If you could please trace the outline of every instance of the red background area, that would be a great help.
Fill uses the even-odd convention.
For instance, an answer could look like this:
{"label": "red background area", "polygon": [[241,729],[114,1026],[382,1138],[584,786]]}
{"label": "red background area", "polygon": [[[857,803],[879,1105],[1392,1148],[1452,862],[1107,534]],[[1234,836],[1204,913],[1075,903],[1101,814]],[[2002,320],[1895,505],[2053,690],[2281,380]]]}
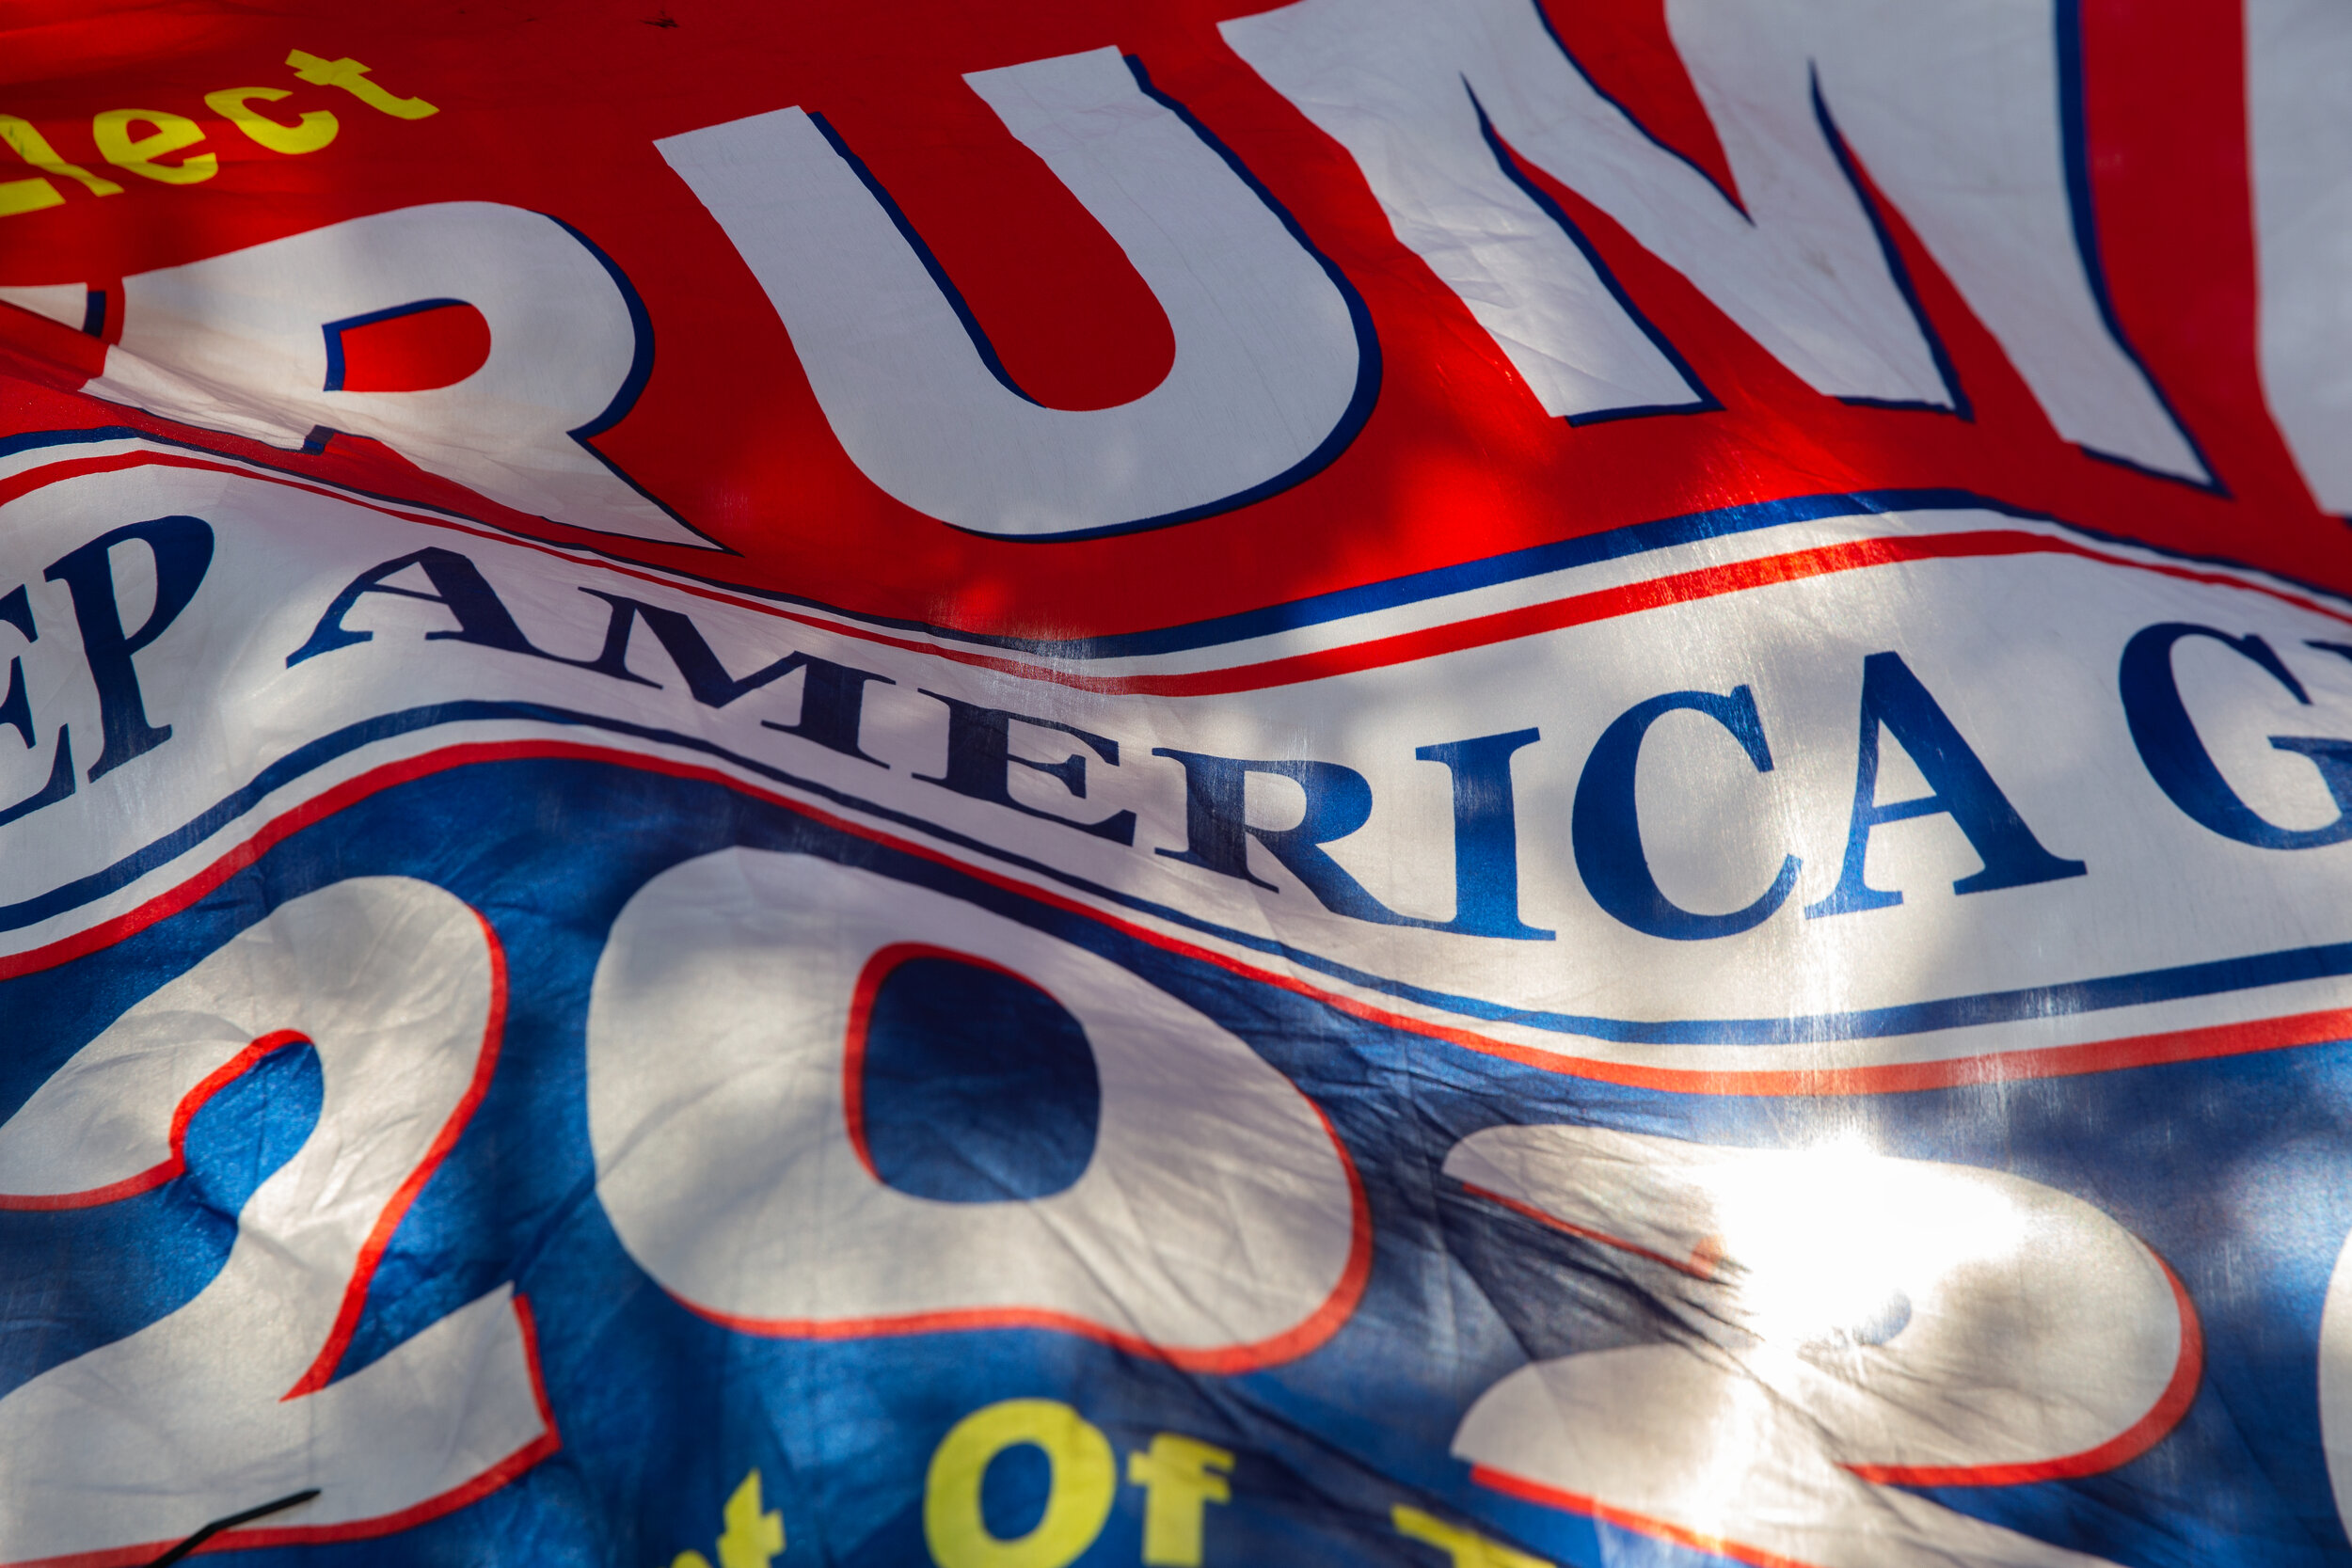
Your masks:
{"label": "red background area", "polygon": [[337,335],[342,361],[341,389],[352,392],[383,392],[437,388],[454,384],[480,370],[487,360],[493,344],[487,322],[474,306],[454,302],[341,330]]}
{"label": "red background area", "polygon": [[[2265,408],[2255,368],[2255,298],[2238,8],[2225,0],[2084,0],[2086,102],[2095,208],[2111,293],[2126,335],[2211,462],[2222,495],[2098,461],[2059,439],[1996,345],[1895,214],[1895,228],[1925,309],[1949,352],[1975,416],[1851,407],[1811,391],[1600,213],[1554,185],[1641,309],[1671,339],[1724,408],[1574,428],[1547,417],[1464,309],[1394,237],[1347,157],[1224,47],[1214,22],[1264,6],[1052,0],[998,8],[805,0],[786,7],[704,0],[415,6],[389,31],[341,6],[0,8],[0,110],[35,120],[65,157],[99,169],[88,117],[108,107],[165,108],[206,122],[221,173],[201,185],[167,186],[124,175],[125,194],[101,200],[64,182],[64,205],[0,220],[0,283],[98,283],[386,209],[453,198],[506,202],[563,217],[612,255],[647,302],[657,343],[649,385],[597,448],[731,555],[615,540],[499,512],[370,443],[342,436],[309,458],[171,424],[70,391],[97,368],[90,341],[14,311],[0,312],[0,424],[13,432],[129,423],[342,482],[451,506],[550,539],[856,610],[995,633],[1060,638],[1188,622],[1669,515],[1819,491],[1958,486],[2119,534],[2352,590],[2346,526],[2312,505]],[[823,113],[891,191],[956,281],[1016,380],[1052,405],[1095,407],[1140,395],[1167,370],[1173,343],[1159,308],[1111,241],[960,80],[961,73],[1110,44],[1126,51],[1244,160],[1366,299],[1385,365],[1376,408],[1352,446],[1324,471],[1255,506],[1148,532],[1075,542],[1013,542],[963,533],[897,503],[864,477],[834,442],[771,306],[722,231],[654,150],[656,138],[790,104]],[[1554,24],[1599,84],[1661,137],[1727,180],[1711,129],[1665,35],[1661,0],[1551,1]],[[272,115],[332,108],[344,129],[330,148],[297,157],[266,152],[209,113],[203,92],[245,84],[293,87]],[[440,105],[426,120],[393,120],[338,89],[301,86],[282,63],[289,48],[363,60],[389,91]]]}

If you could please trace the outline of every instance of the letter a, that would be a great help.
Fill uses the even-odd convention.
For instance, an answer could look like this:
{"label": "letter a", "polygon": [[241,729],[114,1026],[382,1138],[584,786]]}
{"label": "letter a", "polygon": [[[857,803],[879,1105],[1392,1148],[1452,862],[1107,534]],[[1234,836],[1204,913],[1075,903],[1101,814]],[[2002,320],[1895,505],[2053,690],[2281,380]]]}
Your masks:
{"label": "letter a", "polygon": [[[1899,905],[1902,893],[1870,888],[1864,878],[1870,832],[1887,823],[1937,814],[1949,815],[1984,863],[1981,870],[1952,883],[1957,895],[2015,887],[2085,875],[2086,863],[2056,857],[2042,846],[1931,695],[1895,652],[1880,652],[1865,658],[1857,769],[1850,829],[1839,882],[1831,895],[1804,909],[1808,918]],[[1876,802],[1881,727],[1891,733],[1922,771],[1933,793],[1883,806]]]}

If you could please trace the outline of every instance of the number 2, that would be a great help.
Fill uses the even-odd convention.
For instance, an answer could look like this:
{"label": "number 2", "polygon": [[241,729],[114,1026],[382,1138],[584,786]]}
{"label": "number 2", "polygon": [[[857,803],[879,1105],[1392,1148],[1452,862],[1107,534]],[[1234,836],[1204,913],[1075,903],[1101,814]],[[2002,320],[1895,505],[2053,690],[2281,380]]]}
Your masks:
{"label": "number 2", "polygon": [[1457,1428],[1453,1449],[1488,1487],[1768,1568],[2058,1568],[2101,1561],[1941,1507],[1899,1487],[1997,1485],[2093,1474],[2136,1458],[2180,1420],[2201,1377],[2201,1331],[2185,1291],[2155,1253],[2098,1208],[2048,1186],[2003,1172],[1848,1150],[1736,1149],[1585,1126],[1490,1128],[1455,1146],[1444,1169],[1475,1195],[1571,1233],[1665,1264],[1688,1283],[1658,1293],[1684,1321],[1674,1341],[1607,1349],[1535,1363],[1506,1375],[1477,1400]]}
{"label": "number 2", "polygon": [[461,1307],[359,1370],[336,1378],[384,1245],[487,1089],[504,1019],[503,958],[485,921],[453,895],[412,879],[364,877],[294,898],[130,1010],[69,1060],[0,1129],[0,1207],[61,1210],[119,1201],[177,1177],[186,1125],[206,1099],[275,1049],[308,1041],[317,1053],[325,1088],[317,1123],[296,1154],[252,1193],[226,1263],[195,1300],[135,1333],[44,1371],[0,1399],[0,1563],[73,1555],[129,1563],[215,1517],[310,1487],[321,1493],[298,1513],[226,1538],[240,1545],[326,1540],[401,1528],[481,1496],[553,1449],[557,1438],[540,1389],[526,1304],[504,1285]]}

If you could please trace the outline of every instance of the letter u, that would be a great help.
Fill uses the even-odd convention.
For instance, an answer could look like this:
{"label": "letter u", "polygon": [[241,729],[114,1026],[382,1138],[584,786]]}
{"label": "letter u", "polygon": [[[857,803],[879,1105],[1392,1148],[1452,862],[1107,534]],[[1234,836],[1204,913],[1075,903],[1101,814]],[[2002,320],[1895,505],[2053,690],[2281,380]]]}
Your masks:
{"label": "letter u", "polygon": [[1338,455],[1368,412],[1377,382],[1378,354],[1362,304],[1239,167],[1114,48],[968,74],[964,79],[1120,245],[1166,313],[1177,345],[1171,370],[1153,390],[1117,407],[1079,411],[1044,408],[1010,386],[883,196],[822,120],[794,106],[663,139],[657,146],[723,228],[777,309],[834,434],[867,478],[901,502],[959,528],[1009,537],[1063,537],[1171,523],[1241,504],[1304,478]]}

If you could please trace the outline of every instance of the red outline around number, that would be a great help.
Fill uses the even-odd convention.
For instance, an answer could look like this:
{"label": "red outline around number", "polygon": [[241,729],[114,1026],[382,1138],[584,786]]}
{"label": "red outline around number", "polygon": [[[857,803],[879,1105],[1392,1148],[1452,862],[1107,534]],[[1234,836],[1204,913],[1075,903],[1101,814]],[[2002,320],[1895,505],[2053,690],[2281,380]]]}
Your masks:
{"label": "red outline around number", "polygon": [[[1970,1466],[1914,1466],[1847,1464],[1840,1466],[1868,1483],[1917,1487],[2004,1486],[2088,1476],[2119,1467],[2147,1451],[2177,1426],[2193,1402],[2204,1370],[2201,1322],[2185,1289],[2166,1259],[2148,1248],[2165,1275],[2177,1307],[2180,1338],[2174,1370],[2164,1390],[2146,1413],[2118,1436],[2077,1453],[2037,1462]],[[1489,1465],[1473,1464],[1470,1476],[1474,1483],[1518,1499],[1561,1510],[1761,1568],[1818,1568],[1804,1560],[1786,1557],[1723,1537],[1704,1535],[1669,1522],[1603,1503],[1595,1497],[1548,1486]],[[1660,1256],[1598,1234],[1560,1227],[1655,1259]],[[1545,1220],[1543,1213],[1491,1194],[1484,1196]]]}
{"label": "red outline around number", "polygon": [[2182,1281],[2161,1256],[2147,1248],[2165,1275],[2175,1300],[2181,1338],[2172,1376],[2153,1405],[2134,1425],[2108,1441],[2074,1454],[2038,1462],[1974,1466],[1919,1466],[1849,1465],[1844,1467],[1863,1480],[1880,1483],[1922,1487],[2010,1485],[2086,1476],[2115,1468],[2139,1456],[2169,1433],[2187,1413],[2202,1379],[2204,1345],[2201,1319]]}
{"label": "red outline around number", "polygon": [[1367,1197],[1355,1162],[1321,1107],[1306,1101],[1322,1124],[1347,1178],[1351,1205],[1349,1257],[1330,1294],[1311,1315],[1279,1335],[1252,1343],[1191,1350],[1168,1347],[1072,1314],[1045,1308],[961,1308],[863,1318],[771,1320],[734,1315],[709,1308],[663,1288],[685,1309],[705,1320],[738,1332],[773,1338],[833,1340],[977,1329],[1038,1328],[1058,1331],[1186,1370],[1235,1374],[1292,1360],[1319,1347],[1345,1323],[1365,1290],[1371,1265],[1372,1235]]}
{"label": "red outline around number", "polygon": [[184,1141],[193,1118],[212,1098],[266,1056],[290,1045],[311,1043],[308,1037],[295,1030],[279,1030],[258,1037],[211,1072],[183,1096],[175,1108],[168,1129],[167,1158],[147,1169],[111,1183],[70,1193],[43,1195],[0,1194],[0,1211],[63,1211],[101,1206],[134,1196],[168,1183],[185,1172]]}
{"label": "red outline around number", "polygon": [[843,1108],[848,1138],[863,1168],[878,1182],[883,1181],[870,1156],[865,1128],[863,1069],[870,1011],[881,983],[900,965],[919,958],[942,958],[1005,975],[1054,1000],[1041,985],[1013,970],[974,955],[928,943],[901,942],[879,947],[866,961],[853,987],[845,1037],[843,1073]]}
{"label": "red outline around number", "polygon": [[[2201,1319],[2185,1288],[2165,1259],[2150,1247],[2173,1293],[2182,1338],[2172,1376],[2157,1401],[2136,1424],[2108,1441],[2076,1454],[2031,1463],[1973,1466],[1844,1465],[1851,1473],[1872,1482],[1925,1487],[2000,1485],[2080,1477],[2117,1467],[2147,1450],[2177,1425],[2192,1403],[2203,1371],[2203,1339]],[[1570,1223],[1537,1207],[1470,1182],[1461,1183],[1467,1192],[1557,1230],[1650,1259],[1704,1281],[1712,1278],[1722,1257],[1717,1237],[1702,1239],[1688,1259],[1677,1259],[1597,1229]]]}
{"label": "red outline around number", "polygon": [[[428,1149],[388,1201],[360,1248],[336,1318],[315,1360],[281,1400],[281,1403],[328,1386],[359,1323],[373,1274],[400,1221],[455,1145],[486,1093],[500,1054],[507,1008],[507,968],[502,946],[485,916],[468,907],[483,932],[490,961],[490,997],[482,1047],[472,1079]],[[391,1533],[454,1511],[494,1492],[560,1449],[561,1439],[545,1385],[534,1318],[519,1289],[512,1297],[534,1398],[545,1430],[539,1437],[456,1487],[391,1514],[326,1526],[255,1527],[226,1532],[197,1549],[199,1553],[287,1544],[320,1544]],[[168,1159],[123,1180],[69,1195],[0,1196],[0,1210],[60,1210],[98,1206],[156,1188],[184,1173],[184,1136],[195,1116],[220,1090],[275,1050],[311,1041],[298,1031],[283,1030],[262,1036],[211,1073],[182,1098],[172,1116]],[[161,1542],[22,1561],[7,1568],[127,1568],[149,1560],[174,1542]]]}
{"label": "red outline around number", "polygon": [[1316,1350],[1344,1324],[1361,1295],[1369,1276],[1372,1240],[1367,1204],[1356,1164],[1320,1107],[1309,1102],[1325,1127],[1348,1179],[1352,1209],[1350,1256],[1332,1292],[1312,1314],[1281,1334],[1252,1343],[1192,1350],[1168,1347],[1073,1315],[1042,1308],[965,1308],[854,1319],[767,1320],[724,1314],[671,1293],[680,1306],[705,1320],[738,1332],[773,1338],[834,1340],[980,1329],[1036,1328],[1058,1331],[1188,1371],[1239,1373],[1279,1364]]}
{"label": "red outline around number", "polygon": [[537,1407],[546,1429],[541,1436],[458,1487],[395,1513],[340,1525],[310,1527],[257,1527],[228,1532],[199,1548],[199,1552],[326,1543],[393,1533],[466,1507],[510,1482],[561,1448],[561,1438],[544,1384],[534,1315],[524,1293],[516,1290],[512,1298]]}
{"label": "red outline around number", "polygon": [[[709,1308],[664,1288],[678,1304],[697,1316],[733,1330],[769,1337],[824,1340],[966,1329],[1034,1327],[1058,1330],[1187,1370],[1213,1372],[1240,1372],[1295,1358],[1314,1349],[1337,1332],[1351,1314],[1368,1281],[1372,1241],[1368,1201],[1353,1158],[1322,1108],[1302,1094],[1325,1130],[1348,1180],[1351,1209],[1350,1254],[1332,1292],[1311,1315],[1283,1333],[1255,1343],[1201,1350],[1175,1350],[1076,1316],[1043,1308],[964,1308],[855,1319],[771,1320],[735,1315]],[[941,957],[999,973],[1049,995],[1035,980],[990,960],[933,944],[908,942],[884,945],[866,959],[852,992],[844,1054],[844,1114],[850,1141],[867,1175],[880,1181],[864,1135],[862,1074],[866,1032],[874,995],[887,974],[911,958]]]}
{"label": "red outline around number", "polygon": [[[537,1407],[546,1429],[542,1435],[457,1487],[391,1514],[331,1525],[310,1526],[249,1527],[225,1532],[198,1547],[194,1555],[282,1545],[317,1544],[374,1537],[403,1530],[464,1508],[507,1484],[559,1449],[562,1443],[544,1383],[534,1318],[525,1295],[518,1290],[512,1298]],[[157,1541],[135,1545],[14,1562],[5,1568],[136,1568],[173,1544],[174,1541]]]}
{"label": "red outline around number", "polygon": [[490,993],[483,1041],[472,1078],[426,1152],[388,1201],[361,1246],[342,1304],[326,1339],[310,1367],[281,1398],[281,1403],[326,1387],[358,1324],[372,1280],[392,1236],[410,1206],[454,1146],[486,1093],[501,1053],[508,1002],[507,967],[501,944],[486,918],[469,907],[482,932],[490,963]]}

